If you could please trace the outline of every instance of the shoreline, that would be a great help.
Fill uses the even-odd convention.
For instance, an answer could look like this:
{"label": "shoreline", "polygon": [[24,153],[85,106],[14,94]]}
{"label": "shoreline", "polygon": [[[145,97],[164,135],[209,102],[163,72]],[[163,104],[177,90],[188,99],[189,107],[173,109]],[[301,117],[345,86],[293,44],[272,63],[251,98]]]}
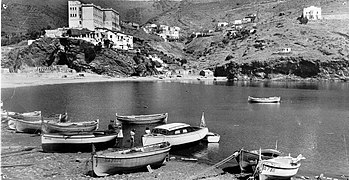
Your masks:
{"label": "shoreline", "polygon": [[144,82],[151,81],[172,81],[195,80],[221,80],[225,81],[228,80],[224,77],[205,77],[198,75],[188,75],[179,77],[175,76],[166,77],[161,75],[156,76],[140,77],[112,77],[94,74],[88,73],[1,73],[1,88],[11,88],[32,86],[60,84],[79,83],[107,82],[121,82],[140,81]]}
{"label": "shoreline", "polygon": [[[168,82],[195,81],[193,80],[202,81],[215,81],[226,82],[229,80],[225,77],[217,77],[211,76],[207,77],[199,75],[184,75],[176,76],[172,75],[167,77],[163,75],[159,75],[143,77],[139,77],[135,76],[131,77],[113,77],[84,72],[86,73],[1,73],[1,88],[11,88],[24,87],[46,85],[66,84],[75,83],[83,83],[106,82],[145,82],[164,81]],[[250,81],[261,82],[265,81],[286,82],[347,82],[342,80],[336,79],[316,79],[312,78],[304,79],[293,77],[285,76],[271,79],[247,78],[240,78],[235,81]]]}

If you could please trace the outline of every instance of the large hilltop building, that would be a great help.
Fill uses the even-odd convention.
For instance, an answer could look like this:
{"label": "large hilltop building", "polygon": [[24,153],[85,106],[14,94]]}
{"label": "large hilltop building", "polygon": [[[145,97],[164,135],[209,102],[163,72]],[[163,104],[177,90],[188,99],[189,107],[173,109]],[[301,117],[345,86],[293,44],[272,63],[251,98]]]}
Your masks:
{"label": "large hilltop building", "polygon": [[79,1],[68,1],[68,16],[69,28],[86,28],[93,31],[97,28],[106,28],[110,30],[119,31],[120,29],[119,18],[119,14],[116,10],[109,8],[102,8],[99,6],[92,4],[83,4]]}

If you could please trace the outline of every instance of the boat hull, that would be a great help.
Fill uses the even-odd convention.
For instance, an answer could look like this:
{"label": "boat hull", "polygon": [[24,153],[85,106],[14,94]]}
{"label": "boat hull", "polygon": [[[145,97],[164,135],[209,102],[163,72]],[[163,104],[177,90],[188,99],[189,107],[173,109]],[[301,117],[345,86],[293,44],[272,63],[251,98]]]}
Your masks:
{"label": "boat hull", "polygon": [[42,144],[42,148],[44,152],[60,152],[64,153],[69,152],[91,152],[92,150],[92,145],[93,143],[96,149],[97,150],[101,150],[106,149],[112,147],[116,144],[116,140],[117,134],[103,135],[96,135],[92,134],[88,135],[70,135],[48,134],[42,134],[41,139]]}
{"label": "boat hull", "polygon": [[58,133],[77,132],[91,132],[97,130],[99,122],[97,121],[91,121],[89,122],[82,122],[70,123],[72,122],[64,123],[56,123],[51,122],[43,123],[42,127],[42,131],[45,133]]}
{"label": "boat hull", "polygon": [[162,114],[158,114],[146,115],[142,115],[124,116],[115,116],[117,117],[116,119],[121,122],[123,123],[130,124],[149,124],[154,123],[167,122],[168,114],[169,113],[166,113]]}
{"label": "boat hull", "polygon": [[301,164],[298,159],[295,161],[293,157],[287,156],[283,156],[285,157],[278,157],[271,159],[265,160],[261,160],[258,164],[257,169],[258,167],[258,175],[260,180],[284,179],[289,179],[297,174],[298,170],[301,165]]}
{"label": "boat hull", "polygon": [[202,140],[206,136],[208,132],[208,128],[204,127],[206,128],[202,128],[196,131],[190,132],[185,134],[173,135],[164,135],[158,134],[152,135],[154,134],[149,135],[145,135],[142,137],[142,141],[144,146],[159,143],[168,141],[166,142],[168,142],[172,145],[170,146],[176,146],[183,145],[196,142]]}
{"label": "boat hull", "polygon": [[279,103],[281,99],[280,97],[274,97],[260,98],[250,97],[249,95],[248,100],[248,102],[253,103]]}
{"label": "boat hull", "polygon": [[34,112],[20,113],[13,113],[15,112],[8,113],[8,117],[16,119],[20,119],[28,121],[37,121],[41,120],[42,116],[41,115],[41,111],[32,111]]}
{"label": "boat hull", "polygon": [[98,176],[103,176],[115,174],[117,173],[133,171],[144,168],[149,165],[153,167],[162,165],[168,155],[170,150],[170,146],[163,148],[159,148],[158,150],[147,152],[141,152],[128,155],[126,153],[125,155],[119,154],[116,158],[115,156],[97,155],[93,155],[93,169],[94,173]]}
{"label": "boat hull", "polygon": [[[259,152],[255,150],[255,151],[240,150],[240,151],[237,157],[236,156],[236,160],[238,163],[242,172],[248,172],[253,173],[258,163],[259,156]],[[280,151],[273,149],[262,149],[261,152],[261,159],[263,160],[270,159],[274,157],[278,156],[282,153]]]}
{"label": "boat hull", "polygon": [[220,135],[218,134],[209,132],[204,139],[204,141],[207,141],[209,143],[218,143],[220,140]]}
{"label": "boat hull", "polygon": [[[16,132],[29,133],[40,133],[41,131],[41,129],[42,121],[29,121],[18,119],[14,119],[15,123],[14,127]],[[13,124],[10,124],[9,128],[13,128]]]}
{"label": "boat hull", "polygon": [[289,179],[297,174],[299,167],[299,166],[295,168],[280,168],[269,166],[263,165],[263,166],[259,175],[259,179],[262,180],[276,180],[285,179]]}

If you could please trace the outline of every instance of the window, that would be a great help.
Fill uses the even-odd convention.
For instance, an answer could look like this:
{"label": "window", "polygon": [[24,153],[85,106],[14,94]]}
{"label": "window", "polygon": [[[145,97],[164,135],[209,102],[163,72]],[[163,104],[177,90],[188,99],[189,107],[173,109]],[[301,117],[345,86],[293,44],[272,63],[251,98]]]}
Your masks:
{"label": "window", "polygon": [[187,129],[183,129],[183,131],[182,129],[183,133],[187,133],[188,132]]}
{"label": "window", "polygon": [[174,134],[180,134],[180,130],[176,130]]}

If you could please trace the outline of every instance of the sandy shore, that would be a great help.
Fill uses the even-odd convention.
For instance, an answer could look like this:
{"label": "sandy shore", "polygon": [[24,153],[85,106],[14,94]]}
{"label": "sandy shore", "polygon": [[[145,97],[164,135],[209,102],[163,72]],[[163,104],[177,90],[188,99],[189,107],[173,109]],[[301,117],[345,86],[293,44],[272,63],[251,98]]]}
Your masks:
{"label": "sandy shore", "polygon": [[104,82],[111,82],[134,81],[173,81],[196,80],[203,80],[207,81],[220,80],[226,80],[226,78],[203,77],[199,76],[192,75],[188,76],[180,76],[182,77],[174,76],[168,77],[162,76],[140,77],[111,77],[94,74],[86,73],[73,73],[75,74],[67,73],[2,73],[1,76],[1,88],[11,88],[28,86],[32,86],[53,84],[76,83]]}

